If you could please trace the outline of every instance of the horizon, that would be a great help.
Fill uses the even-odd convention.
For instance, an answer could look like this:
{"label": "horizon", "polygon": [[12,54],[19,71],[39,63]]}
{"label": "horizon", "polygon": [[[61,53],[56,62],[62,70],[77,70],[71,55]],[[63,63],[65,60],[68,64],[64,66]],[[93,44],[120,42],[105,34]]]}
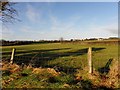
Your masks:
{"label": "horizon", "polygon": [[[87,38],[79,39],[81,38],[72,39],[74,38],[69,39],[65,39],[63,38],[64,41],[70,41],[71,39],[74,40],[86,40],[89,39],[87,40],[94,39],[104,39],[102,40],[107,39],[108,39],[108,40],[112,38],[113,39],[120,39],[119,37],[110,37],[104,38],[100,37],[102,38]],[[60,37],[59,39],[49,40],[51,39],[38,40],[12,40],[0,39],[0,41],[4,40],[5,41],[60,41]],[[62,38],[62,37],[61,36],[61,38]]]}
{"label": "horizon", "polygon": [[101,38],[118,37],[118,3],[116,2],[18,2],[14,7],[18,12],[18,18],[22,21],[20,22],[16,22],[13,24],[7,24],[7,27],[3,27],[2,30],[2,39],[9,40],[59,40],[62,36],[65,40],[76,39],[95,38]]}

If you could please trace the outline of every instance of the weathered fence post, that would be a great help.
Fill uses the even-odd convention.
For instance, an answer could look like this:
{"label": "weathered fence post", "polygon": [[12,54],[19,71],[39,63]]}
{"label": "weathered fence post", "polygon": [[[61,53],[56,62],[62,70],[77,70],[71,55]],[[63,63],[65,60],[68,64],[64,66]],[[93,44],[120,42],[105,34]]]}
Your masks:
{"label": "weathered fence post", "polygon": [[13,64],[13,61],[15,53],[15,48],[13,48],[10,61],[10,64]]}
{"label": "weathered fence post", "polygon": [[88,61],[89,73],[91,74],[93,72],[93,68],[92,65],[93,67],[92,62],[92,49],[93,48],[89,47],[88,52]]}

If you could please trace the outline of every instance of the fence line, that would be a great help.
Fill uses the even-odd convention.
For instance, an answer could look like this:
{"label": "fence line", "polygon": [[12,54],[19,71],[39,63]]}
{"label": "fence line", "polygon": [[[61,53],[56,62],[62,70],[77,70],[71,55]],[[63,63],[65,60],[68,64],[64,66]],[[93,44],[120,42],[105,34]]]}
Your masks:
{"label": "fence line", "polygon": [[[89,70],[87,71],[91,74],[93,71],[92,72],[93,68],[93,63],[91,62],[93,62],[91,57],[95,58],[94,57],[93,55],[96,53],[94,51],[92,55],[92,48],[91,47],[87,49],[81,49],[84,51],[77,53],[79,52],[69,52],[65,53],[67,52],[63,53],[59,53],[55,54],[54,53],[52,54],[50,53],[46,56],[45,57],[46,53],[44,52],[38,53],[33,56],[16,56],[20,54],[18,54],[14,56],[15,51],[15,49],[12,50],[14,51],[11,56],[11,60],[10,63],[12,60],[12,64],[13,62],[16,63],[20,65],[23,64],[27,65],[31,64],[32,66],[39,67],[50,67],[52,66],[48,64],[50,63],[48,62],[50,61],[60,57],[71,56],[72,55],[73,56],[77,56],[75,55],[80,56],[86,54],[84,55],[88,55],[88,64]],[[53,66],[52,67],[53,68],[54,68],[59,71],[59,70],[63,70],[67,72],[67,69],[62,69],[64,68],[60,69],[60,68],[62,68],[57,65]],[[75,69],[73,68],[69,68],[68,71],[75,71]],[[104,56],[106,56],[109,54],[104,54]],[[13,61],[13,57],[14,57],[14,61]],[[99,54],[96,55],[99,56]],[[46,63],[46,65],[43,64]],[[87,56],[86,59],[87,61]],[[55,68],[56,67],[58,68]]]}

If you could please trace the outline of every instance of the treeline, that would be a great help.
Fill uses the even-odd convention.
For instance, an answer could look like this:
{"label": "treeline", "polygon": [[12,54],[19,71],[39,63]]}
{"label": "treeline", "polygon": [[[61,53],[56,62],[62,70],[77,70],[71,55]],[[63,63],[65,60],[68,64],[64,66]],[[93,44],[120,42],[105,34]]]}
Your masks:
{"label": "treeline", "polygon": [[7,46],[20,45],[24,45],[33,43],[33,41],[12,41],[0,40],[1,47],[2,46]]}
{"label": "treeline", "polygon": [[64,41],[58,40],[47,40],[33,41],[10,41],[4,40],[0,40],[0,45],[3,46],[9,46],[18,45],[22,45],[33,44],[42,43],[40,44],[45,43],[54,43],[65,42],[69,42],[69,40],[62,40]]}
{"label": "treeline", "polygon": [[0,40],[0,45],[2,46],[6,46],[21,45],[33,44],[42,43],[40,44],[47,43],[72,43],[70,42],[74,43],[87,44],[118,44],[119,43],[120,45],[120,39],[116,38],[111,38],[105,39],[101,38],[97,39],[95,38],[92,38],[88,39],[83,39],[85,40],[81,39],[83,40],[78,39],[74,39],[66,40],[62,39],[60,40],[46,40],[32,41],[14,41]]}
{"label": "treeline", "polygon": [[85,42],[88,44],[109,44],[107,45],[111,44],[116,44],[114,45],[119,44],[120,44],[120,41],[118,40],[107,40],[103,41],[95,41],[91,42],[93,41],[89,42]]}
{"label": "treeline", "polygon": [[10,41],[4,40],[0,40],[0,45],[3,46],[7,46],[20,45],[24,45],[31,44],[35,44],[42,43],[40,44],[47,43],[62,43],[73,42],[77,42],[82,40],[76,40],[70,39],[72,40],[46,40],[32,41]]}

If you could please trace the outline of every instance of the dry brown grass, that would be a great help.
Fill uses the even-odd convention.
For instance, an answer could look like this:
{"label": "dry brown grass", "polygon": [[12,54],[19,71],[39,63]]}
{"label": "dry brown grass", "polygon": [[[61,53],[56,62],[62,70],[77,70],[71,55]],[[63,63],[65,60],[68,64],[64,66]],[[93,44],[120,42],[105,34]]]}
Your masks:
{"label": "dry brown grass", "polygon": [[93,87],[97,88],[98,87],[114,88],[120,88],[118,78],[119,80],[120,75],[118,71],[119,69],[118,68],[120,68],[120,67],[118,67],[118,60],[113,59],[112,64],[110,66],[110,70],[108,74],[106,75],[102,75],[97,71],[93,70],[93,73],[91,74],[88,73],[88,68],[87,67],[83,69],[85,70],[78,70],[78,72],[74,75],[76,76],[76,80],[80,81],[83,80],[87,80],[87,79],[91,81],[93,85]]}
{"label": "dry brown grass", "polygon": [[4,72],[5,71],[10,71],[10,73],[14,73],[20,71],[21,69],[19,65],[15,64],[11,64],[8,62],[3,62],[1,63],[2,67],[0,67],[0,70]]}
{"label": "dry brown grass", "polygon": [[[108,74],[106,75],[102,75],[97,71],[94,69],[93,68],[93,73],[91,74],[88,73],[88,67],[86,67],[82,70],[78,70],[74,75],[75,75],[75,81],[80,82],[83,80],[85,81],[90,80],[91,84],[92,82],[92,87],[94,88],[98,88],[103,87],[110,88],[114,89],[112,88],[120,88],[119,85],[118,78],[119,80],[120,75],[118,71],[120,67],[118,67],[118,60],[113,59],[112,64],[110,66],[110,70]],[[3,67],[0,67],[0,71],[1,69],[4,73],[4,71],[9,71],[11,74],[12,76],[12,73],[16,73],[21,71],[25,69],[31,69],[33,75],[34,74],[38,75],[38,76],[41,80],[41,75],[45,75],[47,76],[43,76],[48,78],[49,77],[52,82],[54,80],[53,76],[54,77],[61,75],[61,73],[60,72],[56,72],[53,68],[34,68],[31,66],[24,66],[21,70],[21,67],[19,65],[15,64],[10,64],[7,62],[4,62],[0,63],[0,65]],[[15,77],[10,76],[13,77],[8,79],[8,80],[2,82],[4,86],[5,85],[8,84],[15,79],[13,78]],[[69,85],[68,84],[64,84],[64,87],[69,87]],[[19,77],[20,76],[19,73],[17,77],[16,75],[15,78]],[[47,74],[49,75],[46,75]]]}
{"label": "dry brown grass", "polygon": [[119,87],[119,83],[118,80],[120,76],[120,75],[119,71],[118,71],[120,67],[118,65],[118,60],[116,60],[114,59],[111,66],[110,65],[110,70],[108,74],[109,79],[108,77],[107,82],[108,83],[112,86],[110,87],[117,88]]}
{"label": "dry brown grass", "polygon": [[53,76],[57,76],[61,73],[60,72],[56,72],[53,68],[34,68],[32,72],[32,73],[36,74],[40,74],[44,72],[46,72],[52,74]]}

